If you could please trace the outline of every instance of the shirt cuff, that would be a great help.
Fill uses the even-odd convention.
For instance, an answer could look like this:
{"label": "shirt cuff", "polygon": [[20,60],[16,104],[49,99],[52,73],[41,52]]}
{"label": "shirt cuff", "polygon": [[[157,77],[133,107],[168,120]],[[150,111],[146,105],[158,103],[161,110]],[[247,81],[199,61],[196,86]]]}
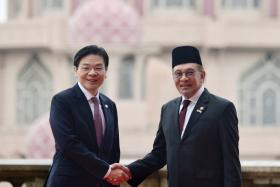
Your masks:
{"label": "shirt cuff", "polygon": [[107,172],[103,178],[104,179],[106,179],[109,175],[112,169],[111,170],[111,166],[110,164],[108,171]]}

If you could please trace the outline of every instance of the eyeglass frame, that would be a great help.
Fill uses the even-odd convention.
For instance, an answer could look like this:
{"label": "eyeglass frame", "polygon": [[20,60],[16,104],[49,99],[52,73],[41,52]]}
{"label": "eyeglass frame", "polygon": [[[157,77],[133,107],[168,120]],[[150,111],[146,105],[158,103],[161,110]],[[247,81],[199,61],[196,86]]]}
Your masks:
{"label": "eyeglass frame", "polygon": [[198,70],[192,69],[194,70],[189,70],[185,72],[179,71],[181,70],[176,70],[176,71],[172,73],[173,77],[173,78],[178,79],[180,79],[184,76],[188,78],[190,78],[194,76],[196,72],[200,71]]}
{"label": "eyeglass frame", "polygon": [[82,66],[77,67],[80,68],[81,71],[88,73],[92,71],[93,70],[95,71],[93,72],[101,73],[104,69],[106,72],[106,67],[103,65],[97,65],[93,67],[86,65],[87,66],[80,65]]}

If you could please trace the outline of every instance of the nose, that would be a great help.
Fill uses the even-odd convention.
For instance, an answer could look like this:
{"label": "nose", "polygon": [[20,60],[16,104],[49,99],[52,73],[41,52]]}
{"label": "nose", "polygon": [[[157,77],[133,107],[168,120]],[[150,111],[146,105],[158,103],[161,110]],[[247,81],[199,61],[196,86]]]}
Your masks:
{"label": "nose", "polygon": [[87,73],[90,75],[96,75],[96,70],[95,72],[94,68],[90,68],[92,69]]}
{"label": "nose", "polygon": [[188,80],[190,78],[184,73],[183,72],[181,79],[179,80]]}

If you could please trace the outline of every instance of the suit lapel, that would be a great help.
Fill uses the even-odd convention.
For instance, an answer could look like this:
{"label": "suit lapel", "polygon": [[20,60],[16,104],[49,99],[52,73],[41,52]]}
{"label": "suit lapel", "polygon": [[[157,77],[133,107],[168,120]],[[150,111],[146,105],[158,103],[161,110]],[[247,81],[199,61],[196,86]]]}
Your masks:
{"label": "suit lapel", "polygon": [[111,111],[109,107],[110,106],[108,102],[102,95],[101,93],[100,95],[100,102],[102,107],[103,115],[104,113],[105,125],[105,131],[104,135],[102,139],[102,143],[101,148],[105,147],[104,145],[106,144],[106,140],[110,139],[111,138],[106,138],[111,135],[113,130],[113,126],[110,124],[114,124],[113,119],[113,117]]}
{"label": "suit lapel", "polygon": [[183,136],[182,140],[189,136],[191,132],[191,131],[197,123],[199,119],[203,114],[207,108],[209,101],[209,93],[206,88],[200,97],[193,110],[189,120]]}
{"label": "suit lapel", "polygon": [[176,117],[172,117],[174,120],[173,124],[175,124],[175,128],[174,127],[171,129],[175,129],[176,132],[175,133],[177,138],[178,136],[178,140],[181,141],[181,135],[179,127],[179,114],[180,106],[182,98],[183,97],[180,97],[176,99],[174,103],[174,109],[170,110],[175,112],[176,113],[171,115]]}
{"label": "suit lapel", "polygon": [[89,130],[90,133],[89,134],[92,138],[94,143],[94,147],[98,147],[97,145],[96,134],[94,126],[93,115],[89,105],[88,101],[85,96],[80,89],[77,83],[74,87],[74,88],[76,95],[76,102],[75,106],[77,107],[78,111],[80,111],[80,115],[81,119],[85,120],[87,125],[86,125]]}

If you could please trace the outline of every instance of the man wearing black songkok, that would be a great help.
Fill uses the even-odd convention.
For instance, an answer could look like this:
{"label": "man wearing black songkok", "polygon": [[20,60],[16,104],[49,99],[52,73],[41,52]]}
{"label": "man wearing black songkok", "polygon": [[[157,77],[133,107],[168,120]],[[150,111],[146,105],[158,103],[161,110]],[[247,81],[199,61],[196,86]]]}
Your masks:
{"label": "man wearing black songkok", "polygon": [[204,87],[205,73],[198,49],[191,46],[182,46],[175,48],[172,52],[172,65],[173,79],[180,96],[168,102],[162,106],[161,113],[161,117],[157,134],[154,142],[152,151],[143,158],[128,165],[132,178],[129,182],[132,186],[136,186],[142,182],[146,177],[167,164],[168,176],[168,187],[241,187],[241,170],[239,156],[239,148],[238,144],[239,140],[238,125],[238,121],[234,104],[230,101],[212,94]]}

